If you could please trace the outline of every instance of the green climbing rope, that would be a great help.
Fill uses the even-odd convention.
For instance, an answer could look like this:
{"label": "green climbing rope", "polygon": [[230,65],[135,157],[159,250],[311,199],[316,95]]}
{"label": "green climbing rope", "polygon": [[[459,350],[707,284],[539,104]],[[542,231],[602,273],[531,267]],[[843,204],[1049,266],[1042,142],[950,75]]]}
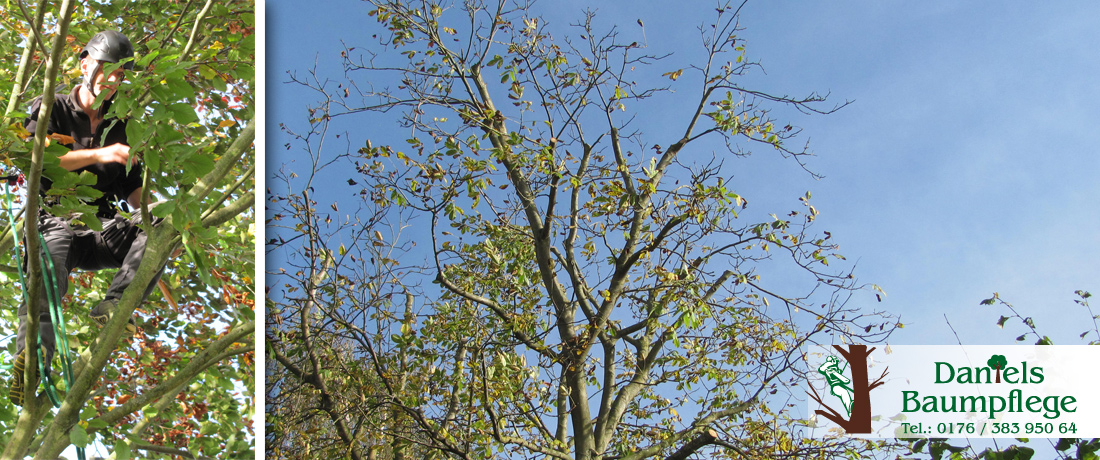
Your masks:
{"label": "green climbing rope", "polygon": [[[43,236],[39,232],[38,237],[41,246],[46,257],[45,283],[49,302],[49,310],[52,321],[54,335],[62,365],[62,374],[65,379],[66,391],[70,390],[73,382],[72,367],[69,346],[63,318],[61,312],[61,297],[57,289],[56,274],[50,254]],[[40,369],[47,378],[46,392],[55,407],[60,407],[61,401],[56,392],[55,386],[50,375],[44,374],[44,367],[40,362]]]}
{"label": "green climbing rope", "polygon": [[[61,362],[66,391],[72,390],[73,376],[72,363],[68,341],[61,309],[61,297],[57,289],[56,274],[52,259],[43,236],[38,232],[39,243],[45,256],[44,284],[46,289],[55,343]],[[22,268],[19,241],[15,231],[16,221],[13,211],[14,206],[9,180],[4,180],[4,187],[8,213],[14,241],[15,261],[18,270],[24,299],[27,300],[26,279]],[[56,391],[56,386],[51,375],[46,372],[46,363],[40,352],[38,358],[39,375],[42,376],[46,394],[55,408],[59,408],[62,402]],[[78,460],[86,460],[84,448],[76,447]]]}

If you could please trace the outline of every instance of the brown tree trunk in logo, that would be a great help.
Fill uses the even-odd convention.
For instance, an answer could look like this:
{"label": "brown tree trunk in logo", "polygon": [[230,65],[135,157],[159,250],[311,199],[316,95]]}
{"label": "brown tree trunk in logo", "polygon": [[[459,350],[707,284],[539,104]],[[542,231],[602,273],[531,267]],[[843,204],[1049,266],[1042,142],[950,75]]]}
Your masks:
{"label": "brown tree trunk in logo", "polygon": [[871,425],[872,415],[869,395],[870,391],[882,385],[888,371],[884,370],[881,376],[873,382],[870,382],[868,377],[867,358],[876,348],[868,349],[866,345],[849,345],[847,350],[838,345],[833,346],[848,363],[851,371],[851,378],[853,397],[851,419],[845,419],[843,415],[823,402],[820,395],[811,387],[814,393],[810,396],[829,411],[816,410],[815,413],[832,421],[849,433],[858,434],[868,434],[872,432]]}

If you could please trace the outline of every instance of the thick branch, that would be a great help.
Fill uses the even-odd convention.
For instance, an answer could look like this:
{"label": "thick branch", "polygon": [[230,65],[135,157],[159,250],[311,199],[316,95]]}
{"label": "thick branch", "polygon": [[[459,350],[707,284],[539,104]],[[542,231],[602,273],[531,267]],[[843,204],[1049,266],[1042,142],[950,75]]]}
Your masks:
{"label": "thick branch", "polygon": [[[696,420],[689,428],[673,434],[666,439],[658,443],[637,451],[629,455],[624,456],[619,460],[640,460],[650,458],[688,438],[697,436],[710,429],[707,427],[718,420],[728,418],[741,413],[749,409],[755,402],[755,400],[749,400],[743,402],[732,408],[707,415]],[[715,439],[711,443],[721,443],[721,440]]]}
{"label": "thick branch", "polygon": [[686,460],[698,450],[708,445],[713,444],[717,437],[716,431],[709,429],[698,435],[675,452],[667,457],[666,460]]}
{"label": "thick branch", "polygon": [[[187,382],[185,382],[165,393],[152,405],[158,413],[162,411],[174,402],[178,394],[187,388]],[[254,351],[254,346],[250,345],[248,346],[227,350],[212,359],[208,360],[207,364],[198,372],[203,372],[207,369],[231,357],[242,354],[248,353]],[[152,425],[154,419],[147,417],[136,423],[130,433],[132,436],[139,437]]]}
{"label": "thick branch", "polygon": [[[38,299],[42,283],[42,262],[39,256],[40,246],[37,238],[27,238],[28,264],[27,315],[22,320],[27,322],[25,355],[26,363],[24,377],[24,404],[20,419],[8,447],[0,458],[19,458],[26,451],[37,428],[38,423],[21,423],[31,421],[41,412],[37,407],[45,399],[34,397],[38,380],[36,364],[38,360],[39,312],[44,306],[30,299]],[[47,64],[42,93],[42,102],[38,120],[49,120],[54,98],[54,87],[57,76],[61,53],[66,44],[65,39],[75,6],[71,0],[64,0],[61,6],[61,12],[58,22],[58,34],[55,38]],[[39,193],[48,123],[37,123],[31,165],[31,170],[28,176],[27,209],[29,214],[36,216],[39,205]],[[25,224],[27,235],[38,235],[37,219],[28,219]]]}
{"label": "thick branch", "polygon": [[203,227],[212,227],[220,225],[253,208],[255,201],[254,191],[249,191],[230,204],[213,212],[202,220]]}
{"label": "thick branch", "polygon": [[108,427],[113,427],[123,418],[182,385],[186,385],[189,381],[206,369],[220,360],[242,351],[240,350],[227,350],[232,344],[248,339],[255,329],[255,322],[247,322],[239,325],[227,334],[208,346],[190,360],[186,366],[174,375],[154,387],[143,392],[98,418],[104,421]]}
{"label": "thick branch", "polygon": [[244,153],[250,150],[255,137],[255,119],[249,121],[238,137],[216,163],[214,169],[198,180],[195,186],[188,190],[187,194],[193,197],[197,202],[210,193],[218,183],[227,176],[230,170],[237,164]]}
{"label": "thick branch", "polygon": [[188,451],[184,450],[175,449],[167,447],[136,443],[132,445],[132,448],[147,451],[173,455],[188,459],[203,460],[213,460],[209,457],[196,457]]}
{"label": "thick branch", "polygon": [[210,215],[220,208],[223,203],[247,181],[253,179],[255,168],[255,164],[251,164],[245,173],[241,175],[239,179],[231,186],[206,210],[201,215],[203,220],[207,219]]}

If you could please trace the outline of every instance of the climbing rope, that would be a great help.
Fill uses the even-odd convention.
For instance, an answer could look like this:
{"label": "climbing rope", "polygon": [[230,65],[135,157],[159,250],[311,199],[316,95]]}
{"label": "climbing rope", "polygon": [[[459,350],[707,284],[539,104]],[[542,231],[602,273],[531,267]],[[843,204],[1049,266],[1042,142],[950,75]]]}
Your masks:
{"label": "climbing rope", "polygon": [[[56,274],[52,259],[43,236],[39,231],[37,236],[44,255],[45,265],[44,278],[55,343],[61,362],[66,391],[71,390],[73,382],[72,360],[61,308],[61,296],[57,289]],[[23,297],[27,300],[27,284],[21,261],[22,257],[19,240],[16,235],[16,219],[13,211],[14,207],[10,187],[16,184],[22,177],[14,175],[3,177],[8,214],[14,242],[15,260],[20,280]],[[39,374],[42,378],[46,395],[55,408],[59,408],[62,402],[56,391],[56,386],[52,376],[46,372],[46,361],[39,352],[38,357]],[[84,447],[76,447],[78,460],[86,460]]]}

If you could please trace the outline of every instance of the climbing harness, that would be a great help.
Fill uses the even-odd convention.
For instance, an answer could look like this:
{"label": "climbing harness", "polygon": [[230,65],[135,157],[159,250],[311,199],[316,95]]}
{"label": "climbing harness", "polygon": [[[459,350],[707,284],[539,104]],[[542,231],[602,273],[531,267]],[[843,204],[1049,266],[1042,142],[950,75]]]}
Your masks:
{"label": "climbing harness", "polygon": [[[56,275],[52,259],[43,236],[39,231],[37,236],[44,255],[45,265],[44,280],[57,351],[61,361],[66,391],[72,388],[73,380],[72,360],[61,310],[61,294],[57,292]],[[8,214],[14,242],[15,260],[20,280],[23,297],[27,302],[27,283],[21,262],[20,239],[16,237],[16,220],[12,198],[11,187],[22,181],[22,175],[9,175],[0,178],[3,182]],[[62,402],[56,391],[56,386],[52,376],[46,372],[47,365],[42,353],[38,353],[38,368],[45,387],[45,393],[55,408],[59,408]],[[85,450],[81,447],[77,447],[78,460],[85,460]],[[25,394],[29,389],[24,381],[23,390]],[[30,342],[32,338],[28,337],[26,341]],[[23,376],[14,376],[18,379]],[[32,398],[35,392],[31,391]]]}

